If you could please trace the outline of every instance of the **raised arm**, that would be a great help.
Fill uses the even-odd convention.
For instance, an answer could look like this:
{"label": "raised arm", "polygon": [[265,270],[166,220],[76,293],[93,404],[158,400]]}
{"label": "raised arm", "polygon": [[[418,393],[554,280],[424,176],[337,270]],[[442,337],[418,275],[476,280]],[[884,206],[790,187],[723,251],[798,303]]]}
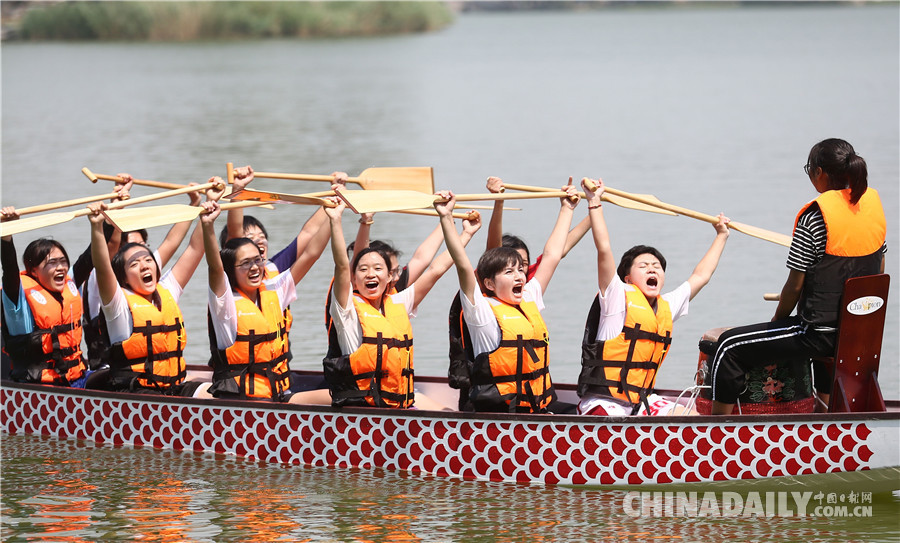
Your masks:
{"label": "raised arm", "polygon": [[566,238],[565,247],[563,251],[563,258],[567,255],[574,246],[577,245],[584,236],[591,228],[590,216],[587,216],[569,231]]}
{"label": "raised arm", "polygon": [[[196,269],[204,254],[204,235],[201,221],[201,223],[196,226],[191,238],[188,246],[179,258],[171,270],[173,277],[183,289],[186,286]],[[224,181],[219,177],[211,177],[208,182],[219,182],[221,188],[212,188],[207,190],[207,202],[217,202],[224,193],[225,187]]]}
{"label": "raised arm", "polygon": [[[163,269],[178,249],[189,231],[192,221],[185,221],[175,224],[170,228],[166,236],[157,248],[160,259],[159,265]],[[196,192],[192,192],[187,194],[190,198],[190,206],[201,206],[201,196]],[[190,183],[190,185],[196,185],[196,183]]]}
{"label": "raised arm", "polygon": [[325,211],[325,208],[319,208],[307,224],[317,218],[316,222],[319,226],[318,230],[314,232],[305,245],[304,250],[299,255],[290,268],[295,285],[301,280],[321,256],[331,237],[331,229],[329,225],[325,224],[328,220],[328,216]]}
{"label": "raised arm", "polygon": [[542,290],[546,292],[551,278],[563,256],[567,235],[578,199],[577,193],[570,176],[568,184],[561,188],[570,195],[561,199],[561,206],[556,223],[543,249],[541,264],[533,277],[540,283]]}
{"label": "raised arm", "polygon": [[[20,285],[20,275],[17,256],[12,236],[8,235],[0,238],[0,264],[2,264],[2,287],[8,299],[16,305],[18,305]],[[18,219],[19,215],[14,206],[5,206],[0,211],[0,222],[4,222]]]}
{"label": "raised arm", "polygon": [[[415,297],[414,306],[417,306],[431,290],[436,282],[445,274],[454,263],[454,259],[449,250],[445,250],[433,260],[430,265],[421,275],[415,283]],[[463,233],[457,237],[464,248],[467,245],[474,235],[481,228],[481,219],[480,214],[476,212],[471,212],[470,217],[463,220]],[[451,215],[450,222],[455,234],[456,230]],[[441,232],[443,237],[443,219],[440,224]]]}
{"label": "raised arm", "polygon": [[111,260],[103,231],[103,223],[105,219],[102,213],[108,206],[102,202],[97,202],[88,206],[91,211],[89,218],[91,225],[91,253],[94,267],[96,274],[99,292],[102,305],[108,305],[112,300],[118,288],[118,283],[111,265]]}
{"label": "raised arm", "polygon": [[[443,235],[442,226],[439,224],[417,248],[407,265],[409,273],[408,284],[415,283],[426,269],[431,265],[439,248],[443,242]],[[452,259],[447,266],[452,265]]]}
{"label": "raised arm", "polygon": [[452,216],[452,211],[455,205],[455,197],[451,191],[442,191],[438,193],[442,198],[447,198],[448,202],[436,202],[434,206],[440,217],[440,223],[448,253],[456,267],[461,291],[473,305],[477,283],[473,267],[467,255],[462,241],[455,227]]}
{"label": "raised arm", "polygon": [[[485,249],[488,250],[494,248],[502,247],[503,228],[503,210],[505,201],[500,200],[495,201],[488,227],[486,245]],[[487,179],[486,188],[490,193],[499,193],[503,192],[503,184],[501,179],[497,177],[492,176]]]}
{"label": "raised arm", "polygon": [[224,268],[221,257],[215,230],[215,220],[219,216],[221,209],[216,201],[208,201],[203,203],[203,207],[206,212],[200,216],[200,220],[203,238],[204,251],[208,267],[208,283],[210,288],[217,297],[223,296],[226,291],[226,284]]}
{"label": "raised arm", "polygon": [[726,224],[731,221],[721,213],[718,216],[718,221],[714,226],[717,234],[711,246],[701,260],[696,266],[688,280],[691,286],[691,294],[690,299],[693,299],[699,292],[709,281],[716,268],[720,258],[724,250],[727,239],[729,235],[729,230]]}
{"label": "raised arm", "polygon": [[[604,185],[602,179],[592,180],[588,178],[583,178],[582,183],[588,206],[588,216],[593,234],[594,243],[597,250],[597,262],[598,284],[600,292],[605,294],[606,290],[616,273],[616,264],[612,250],[608,231],[603,214],[601,197],[604,191]],[[591,181],[597,190],[591,190],[586,181]]]}
{"label": "raised arm", "polygon": [[[231,239],[244,237],[244,212],[243,208],[228,209],[226,225],[227,239]],[[252,166],[247,166],[236,168],[233,171],[234,176],[232,185],[232,192],[237,192],[246,188],[254,178]]]}
{"label": "raised arm", "polygon": [[346,309],[349,303],[351,288],[351,279],[350,264],[347,254],[345,241],[341,222],[341,218],[346,205],[341,199],[334,197],[330,199],[337,205],[331,208],[324,208],[330,222],[331,246],[334,265],[334,273],[333,294],[342,309]]}

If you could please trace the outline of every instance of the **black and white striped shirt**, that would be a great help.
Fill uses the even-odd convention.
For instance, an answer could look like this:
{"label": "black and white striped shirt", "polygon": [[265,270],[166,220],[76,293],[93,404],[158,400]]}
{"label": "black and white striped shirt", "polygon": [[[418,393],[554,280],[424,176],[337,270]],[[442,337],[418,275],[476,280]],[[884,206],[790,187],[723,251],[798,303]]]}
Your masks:
{"label": "black and white striped shirt", "polygon": [[[818,204],[813,203],[800,217],[793,235],[793,239],[790,247],[786,265],[789,269],[804,272],[817,263],[824,257],[827,240],[827,231],[824,219]],[[886,242],[882,247],[882,254],[887,252]]]}

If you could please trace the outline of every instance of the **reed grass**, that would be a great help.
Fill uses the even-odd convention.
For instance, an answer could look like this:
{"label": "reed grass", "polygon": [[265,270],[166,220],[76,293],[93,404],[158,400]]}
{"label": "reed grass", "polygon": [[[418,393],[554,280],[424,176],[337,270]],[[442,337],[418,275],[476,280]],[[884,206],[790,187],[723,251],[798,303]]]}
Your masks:
{"label": "reed grass", "polygon": [[429,31],[438,29],[452,23],[454,15],[444,2],[342,2],[253,2],[247,1],[225,2],[207,1],[193,2],[69,1],[44,6],[35,5],[23,17],[18,35],[23,40],[101,40],[186,41],[224,39],[299,38],[365,36]]}

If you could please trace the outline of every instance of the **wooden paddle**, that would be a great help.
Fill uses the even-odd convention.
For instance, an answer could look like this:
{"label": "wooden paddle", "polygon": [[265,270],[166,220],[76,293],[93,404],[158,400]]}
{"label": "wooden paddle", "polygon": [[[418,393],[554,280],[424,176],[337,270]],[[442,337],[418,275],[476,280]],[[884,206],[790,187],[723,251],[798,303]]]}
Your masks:
{"label": "wooden paddle", "polygon": [[764,292],[763,297],[765,301],[780,301],[780,293],[765,293]]}
{"label": "wooden paddle", "polygon": [[[138,185],[169,190],[172,190],[185,187],[190,185],[139,179],[132,179],[133,184]],[[95,184],[98,180],[104,180],[116,182],[123,182],[122,178],[115,176],[99,174],[94,173],[85,166],[81,171],[85,175]],[[229,196],[231,192],[231,187],[227,185],[223,197]],[[274,209],[270,206],[260,206],[269,209]]]}
{"label": "wooden paddle", "polygon": [[[347,181],[358,185],[367,190],[375,189],[382,190],[407,190],[430,194],[434,194],[433,167],[374,167],[365,169],[356,177],[350,177]],[[306,181],[333,182],[332,176],[328,175],[299,174],[264,172],[254,172],[254,177]]]}
{"label": "wooden paddle", "polygon": [[[654,197],[653,199],[647,198],[637,194],[633,194],[606,186],[604,190],[609,193],[618,196],[670,211],[677,214],[704,221],[715,225],[718,221],[717,217],[660,201]],[[745,224],[734,221],[728,222],[728,227],[732,229],[754,237],[789,247],[791,243],[791,236],[786,235]]]}
{"label": "wooden paddle", "polygon": [[[202,214],[204,208],[183,204],[173,204],[129,209],[108,210],[103,213],[108,221],[124,232],[150,228],[192,220]],[[256,201],[226,202],[219,206],[224,210],[247,207],[263,207],[272,209],[271,205]]]}
{"label": "wooden paddle", "polygon": [[[93,202],[102,200],[119,198],[120,194],[115,192],[105,194],[85,197],[63,201],[52,203],[15,209],[20,216],[36,213],[64,208]],[[127,194],[123,200],[128,200]]]}
{"label": "wooden paddle", "polygon": [[[437,217],[439,215],[435,209],[411,209],[409,210],[397,210],[392,212],[398,213]],[[459,213],[457,212],[451,214],[454,219],[468,219],[470,220],[474,218],[478,212],[475,210],[471,210],[466,213]]]}
{"label": "wooden paddle", "polygon": [[[86,208],[77,211],[56,213],[41,215],[25,219],[4,222],[0,223],[0,236],[13,235],[32,230],[64,223],[79,217],[88,215],[92,212]],[[219,184],[215,182],[175,189],[154,194],[115,202],[109,204],[108,210],[113,210],[128,206],[147,202],[191,192],[204,191]]]}
{"label": "wooden paddle", "polygon": [[[604,193],[601,197],[602,201],[607,201],[617,206],[644,211],[676,216],[676,213],[657,207],[648,205],[617,196]],[[504,183],[504,188],[527,192],[545,192],[559,190],[550,188],[534,186]],[[656,200],[655,196],[641,194],[640,196]],[[585,198],[584,192],[579,192],[579,196]]]}
{"label": "wooden paddle", "polygon": [[[395,211],[413,209],[421,209],[431,207],[435,202],[442,201],[440,196],[426,194],[414,191],[392,190],[366,191],[352,190],[341,190],[337,192],[338,196],[344,200],[349,208],[357,213],[365,213]],[[550,192],[507,194],[464,194],[456,195],[456,200],[460,202],[471,201],[511,200],[567,197],[567,193],[563,191]]]}

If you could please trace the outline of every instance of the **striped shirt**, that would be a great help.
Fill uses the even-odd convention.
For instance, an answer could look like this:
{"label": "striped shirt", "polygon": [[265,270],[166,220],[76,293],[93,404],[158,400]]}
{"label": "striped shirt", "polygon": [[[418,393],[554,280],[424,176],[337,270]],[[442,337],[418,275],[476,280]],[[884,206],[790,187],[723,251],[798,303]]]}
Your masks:
{"label": "striped shirt", "polygon": [[[805,273],[814,265],[821,261],[825,254],[827,239],[827,231],[825,221],[818,204],[814,203],[800,216],[794,232],[786,264],[787,268]],[[886,242],[882,247],[882,254],[887,252]]]}

